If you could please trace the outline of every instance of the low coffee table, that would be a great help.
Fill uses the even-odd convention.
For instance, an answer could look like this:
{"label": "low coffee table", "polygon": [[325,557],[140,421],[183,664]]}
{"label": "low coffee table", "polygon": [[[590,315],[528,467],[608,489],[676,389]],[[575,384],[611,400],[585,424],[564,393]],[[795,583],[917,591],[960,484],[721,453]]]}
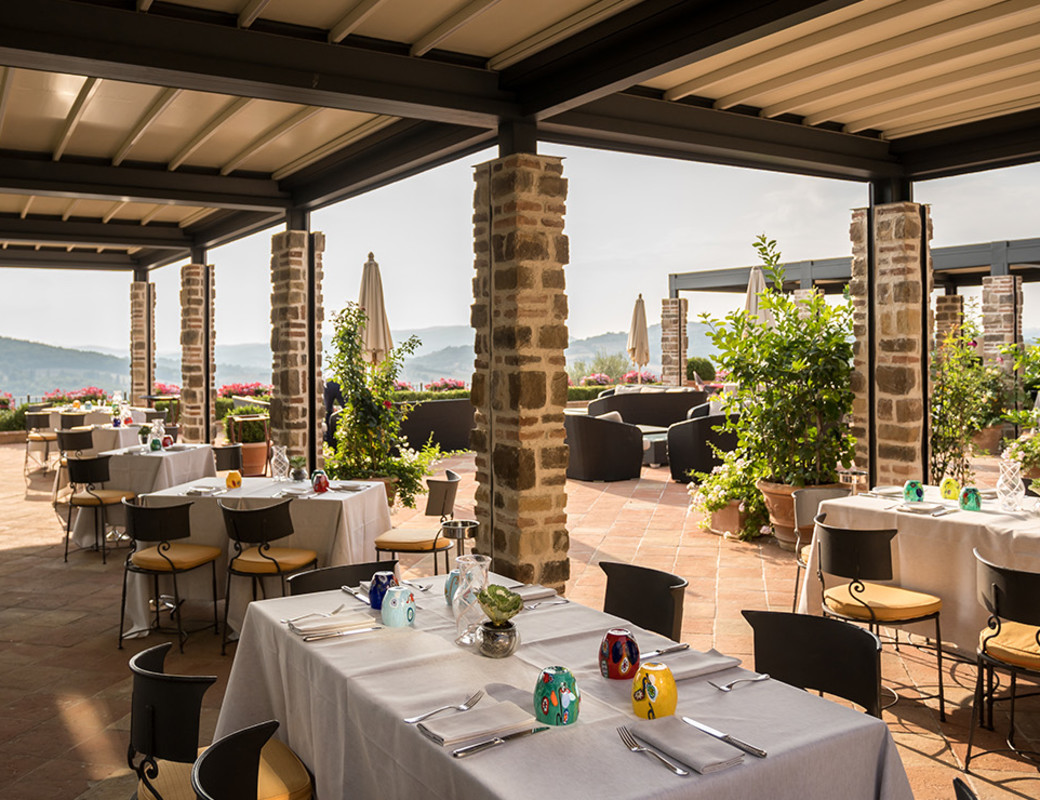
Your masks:
{"label": "low coffee table", "polygon": [[643,460],[644,465],[668,465],[667,437],[667,433],[650,433],[643,436],[644,449]]}

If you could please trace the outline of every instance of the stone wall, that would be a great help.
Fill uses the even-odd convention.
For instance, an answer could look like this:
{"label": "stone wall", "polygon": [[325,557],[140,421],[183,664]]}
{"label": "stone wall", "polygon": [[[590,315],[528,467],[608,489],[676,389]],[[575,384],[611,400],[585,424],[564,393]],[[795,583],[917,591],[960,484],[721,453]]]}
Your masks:
{"label": "stone wall", "polygon": [[[273,444],[286,445],[289,456],[306,456],[311,435],[318,443],[318,468],[322,463],[321,449],[322,433],[321,426],[324,419],[321,365],[321,330],[323,318],[322,276],[322,255],[325,248],[325,237],[321,232],[286,231],[272,236],[271,277],[272,283],[271,306],[272,393],[271,404],[271,435]],[[308,317],[308,248],[310,239],[314,241],[315,287],[315,312],[312,319]],[[316,375],[316,422],[314,430],[310,428],[308,406],[308,372],[313,369]],[[315,327],[316,355],[313,364],[309,362],[307,344],[308,330],[311,325]]]}
{"label": "stone wall", "polygon": [[474,217],[475,276],[473,286],[472,324],[475,330],[475,356],[471,398],[476,410],[476,425],[471,435],[477,472],[476,517],[480,523],[476,551],[494,556],[493,570],[508,577],[562,589],[569,576],[569,541],[565,515],[568,449],[564,439],[563,410],[568,399],[564,352],[568,342],[564,265],[569,261],[568,240],[563,231],[567,185],[560,158],[519,154],[493,160],[475,168]]}
{"label": "stone wall", "polygon": [[661,327],[662,363],[661,383],[669,385],[682,386],[686,379],[686,367],[688,344],[687,322],[688,302],[687,298],[662,298]]}
{"label": "stone wall", "polygon": [[960,329],[964,318],[964,297],[960,295],[940,295],[936,297],[934,320],[934,334],[933,349],[938,349],[948,334]]}
{"label": "stone wall", "polygon": [[[182,382],[180,400],[180,440],[197,443],[210,441],[215,417],[215,392],[212,384],[215,371],[214,349],[216,336],[213,312],[215,297],[214,270],[212,265],[188,264],[181,269],[181,360]],[[206,346],[206,330],[210,331],[208,353]],[[207,381],[209,385],[209,403],[206,409]],[[208,358],[208,371],[205,365]]]}
{"label": "stone wall", "polygon": [[1012,360],[1000,358],[1000,349],[1007,344],[1021,344],[1023,340],[1022,323],[1022,276],[1005,275],[1003,276],[985,276],[982,280],[982,307],[983,353],[984,362],[993,365],[1002,365],[1009,373],[1013,368]]}
{"label": "stone wall", "polygon": [[152,393],[155,371],[155,308],[156,302],[155,285],[149,281],[133,281],[131,286],[130,389],[128,399],[131,404],[144,407],[148,403],[143,397]]}

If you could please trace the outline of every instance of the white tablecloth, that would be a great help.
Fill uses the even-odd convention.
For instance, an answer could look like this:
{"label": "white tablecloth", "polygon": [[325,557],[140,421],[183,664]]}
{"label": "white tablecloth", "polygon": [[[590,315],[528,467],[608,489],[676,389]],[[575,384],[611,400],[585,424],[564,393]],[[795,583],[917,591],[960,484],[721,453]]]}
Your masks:
{"label": "white tablecloth", "polygon": [[[974,656],[980,631],[985,625],[987,614],[977,600],[975,548],[993,562],[1025,570],[1040,571],[1040,516],[1027,512],[1001,512],[996,501],[984,499],[982,512],[959,511],[939,517],[896,510],[897,499],[858,496],[821,503],[828,523],[840,527],[867,529],[897,529],[892,545],[894,582],[904,587],[937,595],[944,600],[940,620],[944,645],[954,647],[970,657]],[[800,611],[818,614],[821,608],[821,594],[817,571],[818,561],[814,538],[810,563],[803,580],[800,603]],[[913,631],[934,637],[934,623],[928,622],[914,626]],[[927,487],[926,502],[940,501],[936,488]],[[837,579],[828,579],[828,586],[838,583]]]}
{"label": "white tablecloth", "polygon": [[[357,482],[365,487],[359,492],[332,492],[295,498],[289,508],[295,532],[292,536],[277,540],[276,546],[295,547],[316,550],[319,567],[375,560],[374,539],[392,527],[383,483]],[[227,535],[218,500],[232,508],[256,508],[282,501],[276,495],[287,488],[302,486],[266,478],[244,478],[241,489],[229,490],[217,496],[193,496],[186,494],[192,487],[223,488],[223,479],[208,478],[151,493],[144,501],[149,504],[168,505],[192,501],[190,542],[219,547],[226,553],[218,562],[218,597],[223,597],[226,583],[226,564],[233,547]],[[142,576],[132,575],[128,593],[128,633],[145,631],[151,623],[148,611],[150,587]],[[212,598],[209,568],[178,577],[178,587],[182,597],[205,602]],[[250,581],[236,576],[232,581],[232,600],[228,614],[229,625],[235,630],[240,629],[251,594]],[[269,596],[281,594],[279,579],[266,578],[263,585]]]}
{"label": "white tablecloth", "polygon": [[[89,411],[83,408],[75,409],[70,407],[46,409],[49,414],[49,427],[56,429],[61,429],[61,413],[85,414],[84,425],[105,425],[111,423],[112,417],[110,405],[103,407],[96,407]],[[133,407],[129,410],[134,423],[145,423],[145,409]]]}
{"label": "white tablecloth", "polygon": [[[875,718],[775,681],[752,684],[726,695],[707,684],[704,676],[679,682],[679,711],[767,749],[765,760],[747,756],[742,764],[713,774],[676,777],[646,756],[625,751],[615,728],[634,721],[628,681],[609,681],[597,675],[594,666],[602,632],[622,621],[573,603],[523,612],[516,619],[523,643],[509,659],[489,659],[453,645],[455,629],[443,600],[441,575],[429,592],[418,594],[417,628],[398,628],[307,644],[278,620],[357,601],[338,591],[256,602],[249,607],[217,725],[217,737],[270,718],[281,723],[276,735],[290,744],[315,776],[317,798],[513,798],[527,800],[536,797],[682,798],[800,800],[908,800],[912,797],[905,772],[886,725]],[[533,687],[541,667],[561,663],[582,674],[579,721],[460,760],[400,720],[442,705],[459,703],[482,686],[493,700],[512,700],[533,711]],[[660,636],[634,628],[643,649],[666,643]],[[724,680],[748,673],[736,666],[709,676]]]}

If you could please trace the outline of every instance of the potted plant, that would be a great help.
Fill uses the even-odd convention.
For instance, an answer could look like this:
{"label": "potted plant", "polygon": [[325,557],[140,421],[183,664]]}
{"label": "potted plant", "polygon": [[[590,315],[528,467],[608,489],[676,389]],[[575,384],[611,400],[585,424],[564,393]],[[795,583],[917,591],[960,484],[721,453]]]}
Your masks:
{"label": "potted plant", "polygon": [[307,459],[303,456],[293,456],[289,458],[291,470],[291,477],[293,481],[305,481],[309,478],[306,469],[307,463]]}
{"label": "potted plant", "polygon": [[229,442],[242,444],[242,476],[261,476],[265,474],[267,462],[270,454],[269,421],[268,410],[257,406],[247,406],[237,409],[237,414],[229,414],[225,419],[225,430]]}
{"label": "potted plant", "polygon": [[[1036,434],[1040,426],[1040,408],[1033,408],[1032,410],[1009,413],[1007,417],[1008,421],[1030,429],[1015,439],[1005,442],[1005,452],[1012,458],[1018,461],[1021,467],[1023,477],[1030,479],[1031,483],[1040,478],[1040,435]],[[1030,493],[1036,494],[1034,488],[1030,484]]]}
{"label": "potted plant", "polygon": [[[772,325],[742,310],[729,314],[721,321],[705,317],[711,339],[718,351],[713,360],[737,387],[725,397],[726,410],[735,412],[724,426],[738,435],[737,451],[761,464],[765,476],[756,483],[764,497],[773,530],[781,547],[793,550],[797,538],[793,521],[793,491],[800,488],[838,485],[838,466],[851,467],[855,442],[848,422],[852,409],[852,313],[849,301],[832,306],[817,292],[798,302],[775,288],[761,292],[760,305],[772,312]],[[760,235],[754,243],[774,287],[783,287],[784,275],[776,242]]]}
{"label": "potted plant", "polygon": [[694,510],[706,515],[701,524],[704,528],[720,535],[734,536],[742,540],[755,539],[769,523],[764,497],[757,487],[758,480],[765,477],[763,465],[746,453],[737,450],[720,454],[724,461],[709,473],[695,472],[693,481],[688,487],[691,498],[691,506]]}
{"label": "potted plant", "polygon": [[339,384],[344,402],[336,433],[335,449],[326,448],[325,467],[330,477],[341,479],[378,479],[387,484],[388,501],[396,493],[406,505],[414,508],[416,495],[424,492],[423,477],[430,473],[433,463],[444,455],[439,447],[429,441],[415,449],[401,432],[401,424],[410,411],[410,404],[391,400],[405,357],[413,353],[421,342],[414,336],[388,351],[386,358],[377,365],[368,365],[363,357],[362,332],[366,318],[364,311],[353,302],[335,316],[329,364],[332,377]]}
{"label": "potted plant", "polygon": [[514,652],[519,643],[519,633],[511,620],[523,607],[522,597],[500,585],[492,584],[478,594],[478,602],[489,620],[481,624],[478,638],[480,651],[483,655],[493,658],[502,658],[508,656]]}

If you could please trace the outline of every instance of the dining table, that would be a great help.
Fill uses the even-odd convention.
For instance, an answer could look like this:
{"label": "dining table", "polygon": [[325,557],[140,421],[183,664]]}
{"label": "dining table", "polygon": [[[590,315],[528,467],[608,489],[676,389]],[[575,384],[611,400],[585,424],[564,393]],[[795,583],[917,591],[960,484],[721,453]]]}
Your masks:
{"label": "dining table", "polygon": [[[1035,508],[1036,498],[1025,497],[1024,510],[1004,510],[993,492],[984,494],[980,511],[960,510],[956,500],[943,500],[937,486],[926,486],[923,502],[903,503],[902,487],[875,487],[874,491],[823,502],[819,508],[829,526],[868,530],[896,530],[892,543],[893,580],[879,581],[939,596],[943,601],[940,620],[944,646],[974,660],[981,630],[985,627],[988,614],[977,599],[975,550],[983,556],[994,563],[1040,573],[1040,515]],[[808,566],[803,575],[799,605],[802,613],[820,614],[822,606],[822,593],[818,573],[819,561],[814,534]],[[934,637],[934,624],[930,621],[904,627],[911,632]],[[828,588],[842,581],[834,576],[824,576]]]}
{"label": "dining table", "polygon": [[[69,406],[48,408],[43,411],[49,414],[49,427],[55,429],[62,429],[62,414],[84,414],[83,425],[103,425],[111,423],[113,417],[110,406],[104,406],[94,406],[89,410],[82,406],[78,409]],[[131,407],[130,412],[132,422],[136,424],[143,424],[146,419],[144,408]]]}
{"label": "dining table", "polygon": [[[862,712],[774,680],[744,683],[727,693],[710,684],[754,675],[723,653],[688,651],[659,656],[678,678],[677,715],[688,716],[765,751],[765,758],[746,754],[668,715],[651,722],[638,719],[633,711],[632,680],[607,680],[598,669],[599,644],[606,631],[621,625],[631,632],[643,652],[675,643],[625,620],[574,602],[532,604],[513,618],[521,643],[508,658],[487,658],[471,647],[456,645],[456,626],[439,577],[422,579],[413,593],[417,606],[413,627],[389,627],[309,641],[289,629],[288,620],[302,626],[301,614],[330,613],[345,603],[348,618],[378,624],[379,614],[343,590],[256,601],[249,606],[216,727],[215,739],[270,718],[280,722],[276,735],[294,750],[314,776],[316,796],[328,800],[339,798],[528,798],[537,797],[683,798],[801,800],[909,800],[912,795],[904,768],[886,724]],[[429,735],[437,726],[467,727],[479,743],[485,720],[518,717],[520,731],[535,731],[535,688],[544,667],[567,666],[576,678],[579,703],[576,721],[510,740],[464,758],[452,756],[460,742],[439,743]],[[643,753],[630,752],[619,736],[618,727],[627,725],[639,737],[657,736],[657,751],[687,767],[685,777],[674,773]],[[468,711],[446,711],[419,726],[406,723],[405,718],[466,700],[479,689],[485,693]],[[518,587],[497,575],[490,582]],[[308,617],[320,623],[335,617]],[[697,761],[703,773],[688,768]]]}
{"label": "dining table", "polygon": [[[227,534],[219,503],[235,509],[257,508],[289,499],[294,534],[276,541],[275,546],[312,549],[317,553],[319,567],[371,561],[375,555],[375,539],[392,527],[384,484],[376,481],[331,481],[331,491],[316,494],[308,482],[281,481],[273,478],[243,478],[241,488],[227,488],[224,478],[207,477],[148,493],[141,501],[151,507],[191,502],[189,543],[219,547],[224,552],[216,563],[218,578],[218,599],[224,597],[227,560],[233,555],[233,545]],[[152,590],[151,579],[132,574],[128,583],[126,636],[146,635],[152,624],[149,607]],[[209,569],[190,572],[178,577],[178,588],[181,598],[193,603],[208,603],[213,599]],[[233,631],[239,631],[252,595],[249,579],[236,577],[232,581],[232,600],[228,610],[228,624]],[[281,594],[280,580],[276,577],[262,578],[265,596]],[[160,591],[172,594],[172,584],[164,577],[160,582]]]}

